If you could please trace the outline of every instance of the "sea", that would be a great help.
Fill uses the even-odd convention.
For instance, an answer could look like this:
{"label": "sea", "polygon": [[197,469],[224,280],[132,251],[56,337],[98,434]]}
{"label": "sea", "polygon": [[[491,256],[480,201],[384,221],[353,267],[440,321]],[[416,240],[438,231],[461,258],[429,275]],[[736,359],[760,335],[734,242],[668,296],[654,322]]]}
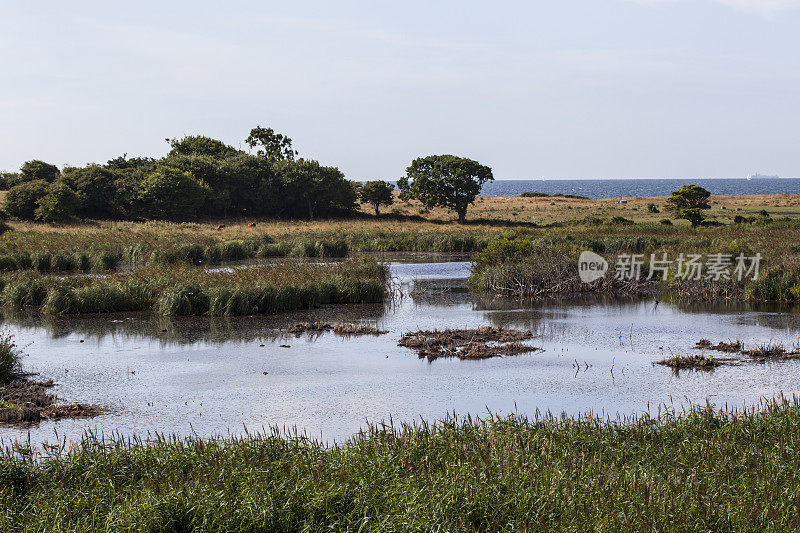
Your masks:
{"label": "sea", "polygon": [[749,180],[742,178],[732,178],[694,179],[597,179],[575,180],[496,180],[485,184],[482,189],[481,196],[515,196],[525,192],[539,192],[549,194],[572,194],[595,199],[625,197],[642,197],[669,196],[671,192],[686,184],[695,184],[703,187],[715,195],[736,195],[787,194],[800,194],[800,178],[756,178]]}

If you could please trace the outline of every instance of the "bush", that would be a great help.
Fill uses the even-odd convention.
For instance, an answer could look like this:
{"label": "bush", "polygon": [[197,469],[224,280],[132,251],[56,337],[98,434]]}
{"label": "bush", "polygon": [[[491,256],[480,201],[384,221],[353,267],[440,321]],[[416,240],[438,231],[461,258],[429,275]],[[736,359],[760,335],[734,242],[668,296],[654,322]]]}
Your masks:
{"label": "bush", "polygon": [[3,208],[8,215],[24,220],[33,220],[37,209],[37,202],[48,194],[49,184],[42,180],[35,180],[12,187],[8,192],[4,203]]}
{"label": "bush", "polygon": [[59,169],[54,165],[38,160],[34,160],[24,163],[20,173],[22,181],[27,182],[38,180],[42,180],[48,182],[52,182],[56,180],[60,174]]}
{"label": "bush", "polygon": [[62,179],[50,185],[48,189],[47,194],[36,202],[37,208],[34,213],[34,217],[37,221],[46,222],[63,222],[69,220],[79,208],[81,204],[80,197]]}
{"label": "bush", "polygon": [[151,219],[172,220],[178,220],[196,216],[211,192],[205,184],[196,180],[190,173],[181,171],[167,166],[160,166],[139,183],[135,201],[137,214],[142,217]]}

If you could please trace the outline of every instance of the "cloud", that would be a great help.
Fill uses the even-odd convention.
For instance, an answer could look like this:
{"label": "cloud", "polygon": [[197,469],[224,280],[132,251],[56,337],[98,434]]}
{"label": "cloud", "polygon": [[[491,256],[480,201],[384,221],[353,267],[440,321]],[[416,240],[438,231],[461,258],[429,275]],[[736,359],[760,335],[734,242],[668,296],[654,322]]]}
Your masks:
{"label": "cloud", "polygon": [[[736,9],[764,14],[773,14],[779,11],[796,8],[800,7],[800,0],[712,0]],[[675,3],[680,0],[631,0],[637,3],[654,5],[656,4]]]}

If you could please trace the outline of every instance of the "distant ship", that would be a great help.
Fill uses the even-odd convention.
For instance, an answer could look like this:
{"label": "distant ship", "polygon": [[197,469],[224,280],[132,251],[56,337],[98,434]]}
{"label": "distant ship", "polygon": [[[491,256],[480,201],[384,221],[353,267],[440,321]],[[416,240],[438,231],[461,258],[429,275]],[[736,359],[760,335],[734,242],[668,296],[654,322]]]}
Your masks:
{"label": "distant ship", "polygon": [[759,179],[777,179],[780,177],[776,175],[764,175],[757,173],[749,175],[746,179],[748,180]]}

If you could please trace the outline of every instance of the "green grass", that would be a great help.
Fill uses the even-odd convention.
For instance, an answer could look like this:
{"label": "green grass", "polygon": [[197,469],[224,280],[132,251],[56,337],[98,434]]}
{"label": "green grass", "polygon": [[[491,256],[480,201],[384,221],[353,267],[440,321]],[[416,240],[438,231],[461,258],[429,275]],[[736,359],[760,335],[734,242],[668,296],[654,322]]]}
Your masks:
{"label": "green grass", "polygon": [[6,332],[0,332],[0,385],[8,383],[18,378],[22,375],[21,360],[23,354],[16,344],[13,336]]}
{"label": "green grass", "polygon": [[[709,230],[702,230],[680,238],[667,231],[660,235],[650,225],[623,231],[614,231],[608,228],[602,234],[569,232],[554,233],[539,237],[521,235],[499,236],[473,256],[470,284],[474,290],[521,296],[549,296],[583,292],[600,292],[613,295],[655,295],[682,300],[734,301],[739,302],[800,302],[800,254],[785,248],[787,244],[778,240],[780,232],[767,241],[761,231],[752,235],[742,232],[734,237]],[[728,272],[731,279],[705,280],[705,266],[702,279],[676,279],[676,259],[681,255],[700,254],[703,264],[710,254],[726,254],[732,262]],[[590,285],[581,282],[578,272],[578,258],[584,250],[590,250],[605,257],[609,264],[609,273],[601,280]],[[614,279],[616,258],[623,254],[641,254],[641,278],[621,283]],[[734,273],[736,256],[753,257],[757,252],[762,255],[758,279],[750,274],[739,280]],[[658,278],[647,280],[652,256],[660,260],[664,253],[672,262],[668,278],[662,281]]]}
{"label": "green grass", "polygon": [[44,276],[29,272],[15,272],[0,276],[0,303],[9,308],[39,307],[43,312],[50,315],[136,311],[153,311],[163,315],[249,315],[315,307],[319,305],[384,301],[387,281],[387,268],[371,259],[361,258],[330,264],[310,264],[290,261],[274,265],[235,269],[231,272],[212,272],[189,266],[146,267],[102,277],[90,276]]}
{"label": "green grass", "polygon": [[589,418],[531,420],[518,415],[481,421],[452,419],[409,427],[374,426],[343,444],[328,448],[311,440],[278,432],[239,439],[153,439],[146,441],[86,437],[76,449],[35,458],[25,446],[0,458],[0,523],[5,531],[460,531],[787,531],[800,529],[800,407],[795,403],[771,403],[759,411],[734,415],[697,410],[677,418],[673,414],[613,422]]}

